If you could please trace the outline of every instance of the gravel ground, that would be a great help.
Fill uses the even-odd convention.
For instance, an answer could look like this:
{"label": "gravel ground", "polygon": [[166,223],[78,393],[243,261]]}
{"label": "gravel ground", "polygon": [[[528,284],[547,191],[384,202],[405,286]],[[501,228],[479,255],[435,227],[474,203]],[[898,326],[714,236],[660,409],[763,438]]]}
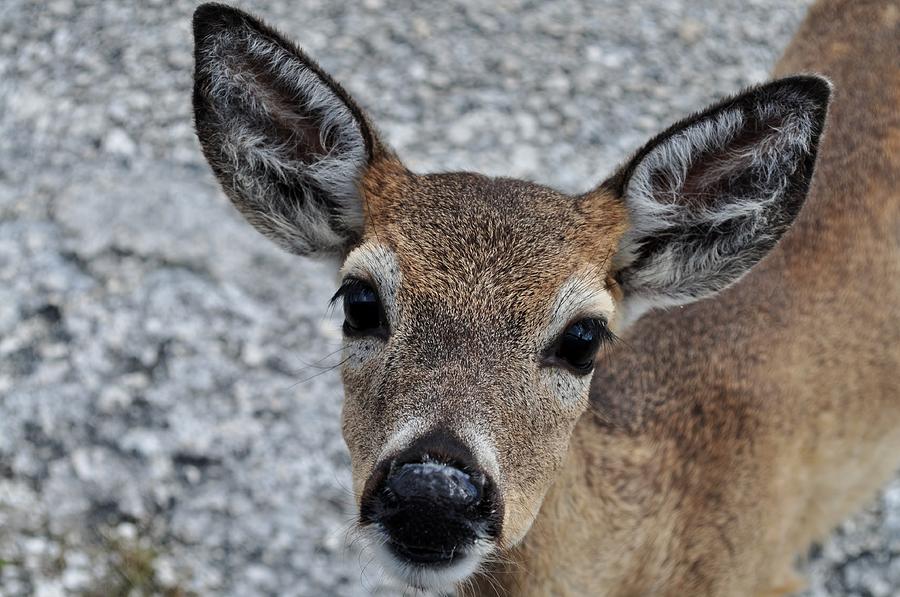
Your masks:
{"label": "gravel ground", "polygon": [[[283,255],[241,221],[216,188],[193,136],[189,111],[192,63],[189,2],[151,1],[3,0],[0,9],[0,595],[303,595],[397,595],[398,589],[344,538],[352,516],[348,457],[339,435],[340,386],[335,371],[338,324],[324,312],[336,280],[332,268]],[[242,3],[296,38],[370,110],[386,138],[415,170],[467,168],[531,178],[579,191],[602,178],[631,149],[666,123],[726,92],[763,78],[802,17],[806,2],[724,0],[705,7],[685,0],[427,1],[412,2],[261,1]],[[900,595],[900,482],[894,482],[881,497],[810,554],[811,595]]]}

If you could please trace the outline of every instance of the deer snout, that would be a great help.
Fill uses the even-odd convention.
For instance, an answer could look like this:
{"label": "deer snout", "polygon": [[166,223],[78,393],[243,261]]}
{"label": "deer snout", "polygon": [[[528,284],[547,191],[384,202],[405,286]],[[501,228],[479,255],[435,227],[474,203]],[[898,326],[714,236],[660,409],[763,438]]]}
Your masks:
{"label": "deer snout", "polygon": [[478,473],[470,474],[452,466],[431,462],[405,464],[396,468],[386,481],[385,490],[380,494],[381,515],[378,521],[389,536],[389,546],[396,555],[410,562],[422,564],[447,563],[476,540],[483,525],[483,519],[478,507],[483,498],[484,477]]}
{"label": "deer snout", "polygon": [[406,502],[412,509],[419,504],[440,506],[455,511],[462,511],[480,501],[485,478],[478,473],[470,474],[451,466],[431,462],[403,464],[387,480],[387,490],[400,502]]}
{"label": "deer snout", "polygon": [[413,446],[402,454],[383,463],[366,485],[361,506],[361,523],[377,525],[386,538],[386,546],[395,557],[408,564],[427,566],[448,564],[464,556],[477,541],[490,541],[498,536],[502,519],[502,509],[494,481],[477,464],[469,451],[456,441],[449,442],[445,436],[439,447]]}

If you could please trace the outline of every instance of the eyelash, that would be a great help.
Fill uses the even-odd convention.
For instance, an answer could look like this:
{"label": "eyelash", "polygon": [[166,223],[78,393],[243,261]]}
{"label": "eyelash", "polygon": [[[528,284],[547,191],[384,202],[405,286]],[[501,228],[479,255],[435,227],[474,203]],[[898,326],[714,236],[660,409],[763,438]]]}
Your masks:
{"label": "eyelash", "polygon": [[341,285],[329,301],[329,307],[333,308],[344,295],[352,291],[361,289],[367,287],[375,288],[371,285],[358,278],[353,277],[349,277],[344,279]]}
{"label": "eyelash", "polygon": [[[597,356],[604,347],[609,347],[620,339],[609,329],[607,319],[602,316],[598,317],[581,317],[573,319],[565,326],[561,332],[549,346],[543,352],[543,359],[545,364],[553,366],[562,366],[571,370],[577,373],[586,373],[592,371]],[[592,320],[597,322],[596,331],[598,335],[596,352],[591,361],[591,366],[586,370],[574,369],[568,365],[564,359],[560,358],[559,352],[566,334],[572,327],[581,322]]]}

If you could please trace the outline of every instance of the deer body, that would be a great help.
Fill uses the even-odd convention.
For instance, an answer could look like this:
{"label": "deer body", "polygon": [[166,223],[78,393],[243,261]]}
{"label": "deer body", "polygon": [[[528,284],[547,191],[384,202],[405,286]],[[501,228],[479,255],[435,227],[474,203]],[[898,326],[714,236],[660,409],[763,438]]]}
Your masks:
{"label": "deer body", "polygon": [[[747,277],[715,298],[642,318],[593,376],[591,409],[576,425],[566,466],[544,501],[541,512],[523,544],[509,555],[511,563],[492,572],[492,582],[517,595],[778,595],[803,588],[794,577],[793,559],[855,510],[900,467],[900,161],[900,4],[887,2],[826,1],[814,6],[775,73],[816,72],[827,75],[837,88],[806,207],[777,247]],[[482,593],[490,595],[493,590],[485,579]]]}
{"label": "deer body", "polygon": [[[900,163],[900,5],[895,1],[827,0],[815,6],[778,69],[781,79],[750,89],[675,124],[647,144],[595,190],[575,198],[533,183],[464,173],[411,173],[378,138],[365,115],[340,86],[280,34],[239,10],[206,4],[195,13],[196,62],[194,104],[200,145],[228,196],[254,226],[290,252],[340,257],[345,339],[343,433],[351,455],[360,529],[389,569],[413,586],[482,595],[780,595],[801,587],[791,567],[795,556],[861,504],[900,464]],[[828,75],[837,89],[820,151],[832,85],[810,72]]]}

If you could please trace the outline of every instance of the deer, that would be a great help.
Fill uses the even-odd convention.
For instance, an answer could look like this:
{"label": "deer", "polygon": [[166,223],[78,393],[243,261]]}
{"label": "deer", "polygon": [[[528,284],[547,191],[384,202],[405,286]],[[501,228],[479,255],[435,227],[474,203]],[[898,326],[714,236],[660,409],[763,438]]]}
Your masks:
{"label": "deer", "polygon": [[204,4],[195,11],[194,119],[200,146],[225,194],[254,228],[294,255],[338,262],[336,303],[343,305],[342,433],[350,454],[356,526],[387,570],[410,587],[466,595],[730,596],[787,594],[804,586],[795,559],[874,495],[900,466],[900,2],[884,0],[820,0],[811,9],[769,81],[744,89],[664,129],[585,194],[569,195],[533,182],[462,172],[414,174],[380,138],[366,113],[328,73],[283,35],[250,14],[220,4]]}

